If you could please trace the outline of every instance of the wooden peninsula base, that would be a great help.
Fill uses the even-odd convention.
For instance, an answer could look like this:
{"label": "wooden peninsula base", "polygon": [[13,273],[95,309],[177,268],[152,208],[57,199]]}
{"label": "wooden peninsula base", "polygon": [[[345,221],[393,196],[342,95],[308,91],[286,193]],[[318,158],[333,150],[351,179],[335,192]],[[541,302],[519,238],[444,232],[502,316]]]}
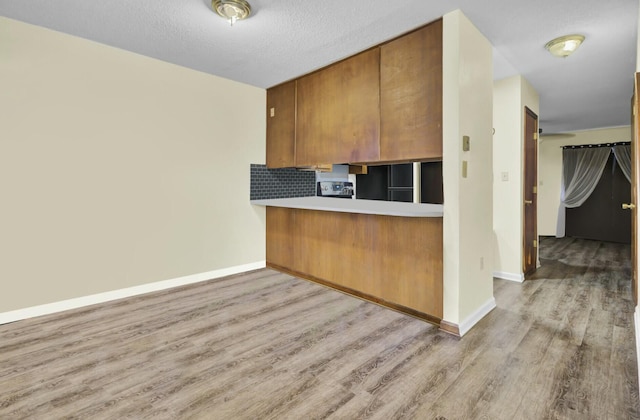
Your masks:
{"label": "wooden peninsula base", "polygon": [[266,207],[266,258],[268,267],[328,286],[347,293],[411,315],[439,325],[443,315],[443,267],[442,217],[408,217],[338,212],[276,207]]}

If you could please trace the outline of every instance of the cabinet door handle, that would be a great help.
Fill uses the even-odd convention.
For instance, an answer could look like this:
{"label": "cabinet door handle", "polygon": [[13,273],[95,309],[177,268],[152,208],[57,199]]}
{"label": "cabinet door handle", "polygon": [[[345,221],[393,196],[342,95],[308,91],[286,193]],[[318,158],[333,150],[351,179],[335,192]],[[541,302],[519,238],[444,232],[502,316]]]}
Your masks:
{"label": "cabinet door handle", "polygon": [[622,205],[622,209],[635,209],[635,204],[630,203],[632,204],[623,203]]}
{"label": "cabinet door handle", "polygon": [[524,200],[524,204],[529,205],[533,203],[533,201],[531,200]]}

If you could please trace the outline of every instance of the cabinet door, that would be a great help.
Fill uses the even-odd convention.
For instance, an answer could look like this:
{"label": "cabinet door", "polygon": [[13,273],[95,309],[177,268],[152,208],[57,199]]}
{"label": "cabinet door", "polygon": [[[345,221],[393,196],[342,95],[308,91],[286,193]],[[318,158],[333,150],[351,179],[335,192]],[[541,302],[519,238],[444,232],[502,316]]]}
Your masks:
{"label": "cabinet door", "polygon": [[381,46],[380,73],[381,126],[380,161],[422,160],[442,157],[442,20],[438,20],[420,29]]}
{"label": "cabinet door", "polygon": [[298,107],[296,141],[296,165],[301,166],[328,163],[352,163],[377,161],[379,157],[379,48],[374,48],[318,71],[298,79],[297,96]]}
{"label": "cabinet door", "polygon": [[293,81],[271,88],[267,90],[267,111],[266,154],[266,163],[267,167],[272,168],[291,167],[295,166],[295,126],[296,104],[296,82]]}
{"label": "cabinet door", "polygon": [[268,206],[266,209],[266,261],[268,265],[291,269],[295,269],[296,259],[293,252],[297,249],[298,233],[295,228],[296,220],[296,209],[273,207]]}

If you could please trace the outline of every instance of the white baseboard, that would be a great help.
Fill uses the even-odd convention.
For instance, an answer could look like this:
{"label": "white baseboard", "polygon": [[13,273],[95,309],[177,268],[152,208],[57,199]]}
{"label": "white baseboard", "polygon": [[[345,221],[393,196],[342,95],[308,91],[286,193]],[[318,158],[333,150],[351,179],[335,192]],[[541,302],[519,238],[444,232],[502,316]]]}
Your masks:
{"label": "white baseboard", "polygon": [[12,322],[35,317],[110,301],[118,299],[130,297],[147,293],[169,289],[175,287],[191,284],[241,273],[266,267],[266,260],[257,262],[225,268],[197,274],[130,287],[66,300],[0,313],[0,325]]}
{"label": "white baseboard", "polygon": [[635,330],[636,348],[637,356],[638,370],[638,378],[640,384],[640,306],[636,306],[634,314],[634,324]]}
{"label": "white baseboard", "polygon": [[502,272],[494,271],[493,273],[493,277],[511,281],[519,282],[521,283],[524,281],[525,277],[523,273],[517,273],[519,274],[514,273]]}
{"label": "white baseboard", "polygon": [[459,324],[459,331],[460,337],[464,336],[467,332],[485,316],[496,307],[495,297],[491,297],[490,299],[486,301],[483,305]]}

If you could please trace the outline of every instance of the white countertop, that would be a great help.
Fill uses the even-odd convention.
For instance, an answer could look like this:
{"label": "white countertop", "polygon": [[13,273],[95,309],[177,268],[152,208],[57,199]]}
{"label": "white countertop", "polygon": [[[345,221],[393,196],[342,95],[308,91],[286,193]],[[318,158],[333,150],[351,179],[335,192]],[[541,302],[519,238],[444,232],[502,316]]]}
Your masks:
{"label": "white countertop", "polygon": [[299,197],[297,198],[267,199],[263,200],[251,200],[251,204],[262,206],[282,207],[300,209],[328,211],[367,214],[408,217],[443,217],[443,205],[437,204],[425,204],[358,199],[352,199],[321,197]]}

